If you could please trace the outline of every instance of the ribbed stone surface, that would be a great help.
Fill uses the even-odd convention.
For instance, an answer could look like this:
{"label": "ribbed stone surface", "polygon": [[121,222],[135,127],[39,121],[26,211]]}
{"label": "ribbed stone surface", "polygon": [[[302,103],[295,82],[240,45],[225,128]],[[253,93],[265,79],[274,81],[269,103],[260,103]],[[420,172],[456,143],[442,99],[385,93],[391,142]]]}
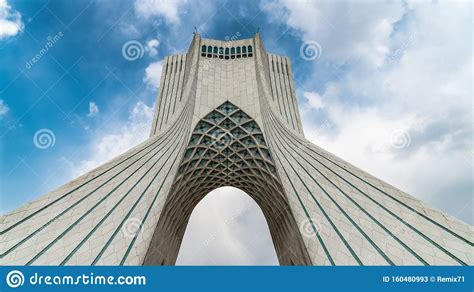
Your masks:
{"label": "ribbed stone surface", "polygon": [[204,39],[196,34],[187,53],[165,57],[150,139],[124,154],[28,204],[0,218],[0,265],[109,265],[174,264],[191,211],[203,197],[214,188],[227,185],[243,189],[259,204],[267,220],[280,263],[286,265],[473,265],[473,227],[433,208],[311,143],[304,138],[292,74],[290,60],[286,57],[266,53],[258,35],[251,39],[226,42]]}

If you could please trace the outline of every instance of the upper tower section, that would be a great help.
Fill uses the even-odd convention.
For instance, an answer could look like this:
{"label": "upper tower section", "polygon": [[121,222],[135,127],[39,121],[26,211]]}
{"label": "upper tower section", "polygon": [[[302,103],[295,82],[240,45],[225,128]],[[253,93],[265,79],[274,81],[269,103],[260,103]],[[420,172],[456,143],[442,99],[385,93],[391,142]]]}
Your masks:
{"label": "upper tower section", "polygon": [[210,39],[201,39],[201,57],[213,58],[217,58],[223,60],[228,60],[244,58],[249,58],[253,57],[254,45],[253,37],[252,39],[248,39],[233,41],[222,41]]}
{"label": "upper tower section", "polygon": [[194,102],[194,121],[196,122],[220,105],[227,101],[231,102],[254,118],[261,125],[261,116],[262,102],[271,107],[287,126],[298,134],[303,135],[290,61],[287,57],[268,54],[265,49],[258,33],[253,38],[225,41],[202,38],[199,33],[195,33],[191,45],[186,53],[167,57],[164,59],[159,93],[157,98],[155,116],[152,131],[152,135],[156,134],[171,124],[177,117],[185,102],[190,100]]}

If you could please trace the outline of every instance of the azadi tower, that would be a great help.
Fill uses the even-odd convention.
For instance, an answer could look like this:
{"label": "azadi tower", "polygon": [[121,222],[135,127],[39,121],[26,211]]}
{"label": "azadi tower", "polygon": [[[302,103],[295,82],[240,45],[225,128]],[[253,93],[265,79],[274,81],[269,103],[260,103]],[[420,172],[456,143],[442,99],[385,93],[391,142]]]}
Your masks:
{"label": "azadi tower", "polygon": [[306,140],[303,133],[290,61],[287,57],[267,53],[258,33],[253,38],[227,42],[203,38],[196,32],[187,53],[165,57],[150,138],[124,154],[28,204],[0,218],[0,265],[174,265],[190,215],[199,201],[211,191],[222,186],[232,186],[243,190],[255,200],[263,212],[281,265],[473,265],[473,227],[431,207],[411,196],[365,172]]}

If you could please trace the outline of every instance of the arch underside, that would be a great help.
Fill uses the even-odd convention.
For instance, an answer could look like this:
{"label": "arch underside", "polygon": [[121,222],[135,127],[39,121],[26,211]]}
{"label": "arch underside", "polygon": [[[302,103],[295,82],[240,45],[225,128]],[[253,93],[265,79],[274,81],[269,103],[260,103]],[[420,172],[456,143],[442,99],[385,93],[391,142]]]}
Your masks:
{"label": "arch underside", "polygon": [[193,210],[203,197],[214,189],[225,186],[231,186],[241,189],[253,198],[260,207],[267,221],[280,264],[285,265],[312,265],[284,192],[271,155],[262,132],[256,121],[230,102],[226,102],[201,119],[194,129],[176,175],[144,260],[144,265],[174,265],[177,257],[187,224]]}
{"label": "arch underside", "polygon": [[[207,193],[220,186],[233,186],[246,192],[258,203],[267,221],[280,263],[284,265],[473,265],[473,227],[394,187],[305,139],[299,115],[290,60],[286,57],[267,54],[258,34],[254,38],[227,43],[203,39],[196,33],[187,54],[168,57],[162,79],[150,138],[126,152],[52,191],[0,217],[0,265],[107,265],[174,264],[192,210]],[[218,108],[202,119],[191,134],[194,118],[205,110],[223,102],[221,92],[226,93],[226,99],[242,106],[259,124],[233,105]],[[227,59],[218,48],[236,44],[241,47],[241,62],[236,48],[234,61],[231,48]],[[201,57],[202,45],[213,45],[212,54]],[[253,55],[249,56],[248,45],[253,46]],[[247,56],[242,50],[247,45]]]}

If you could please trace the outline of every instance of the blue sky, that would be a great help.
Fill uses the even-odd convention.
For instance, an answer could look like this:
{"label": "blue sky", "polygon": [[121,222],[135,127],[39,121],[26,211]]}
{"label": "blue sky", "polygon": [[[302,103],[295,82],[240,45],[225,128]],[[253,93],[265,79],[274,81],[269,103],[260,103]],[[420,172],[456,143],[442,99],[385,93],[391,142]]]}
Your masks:
{"label": "blue sky", "polygon": [[[268,52],[290,56],[295,76],[299,105],[307,138],[352,163],[455,217],[472,224],[472,8],[469,2],[353,1],[173,1],[154,0],[117,1],[0,0],[0,118],[1,156],[0,171],[1,213],[8,212],[127,150],[147,137],[164,56],[186,51],[195,26],[203,37],[221,39],[252,37],[259,29]],[[248,217],[264,223],[260,210],[246,195],[236,189],[224,189],[206,198],[196,209],[186,234],[179,260],[183,263],[200,263],[275,264],[275,256],[265,224],[249,224]],[[123,58],[122,47],[127,41],[138,41],[143,48],[143,56],[133,61]],[[318,43],[320,56],[314,60],[305,60],[300,52],[305,43]],[[234,214],[231,225],[203,227],[230,213]],[[200,247],[203,252],[196,256],[191,243],[211,238],[213,243]],[[245,244],[257,232],[263,234],[252,249]],[[38,137],[42,134],[50,139],[43,148]],[[236,203],[244,206],[234,215]]]}

